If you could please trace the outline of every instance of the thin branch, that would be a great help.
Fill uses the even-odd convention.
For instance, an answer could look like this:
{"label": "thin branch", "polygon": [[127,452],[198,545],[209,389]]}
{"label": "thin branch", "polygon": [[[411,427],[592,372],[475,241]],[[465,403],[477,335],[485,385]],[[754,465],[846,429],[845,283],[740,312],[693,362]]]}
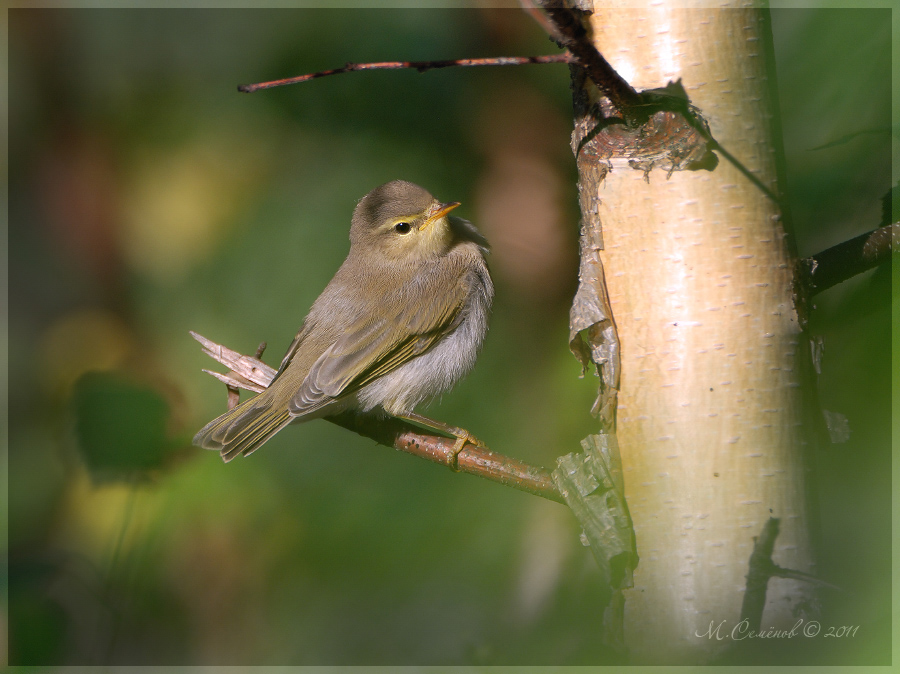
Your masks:
{"label": "thin branch", "polygon": [[802,261],[801,272],[811,297],[852,277],[890,260],[896,242],[900,241],[900,221],[861,235],[825,250]]}
{"label": "thin branch", "polygon": [[309,81],[317,78],[349,72],[372,70],[414,69],[420,72],[448,67],[510,66],[515,65],[561,63],[568,63],[572,61],[571,55],[567,53],[562,54],[515,57],[496,57],[446,60],[416,61],[398,61],[363,63],[346,63],[343,67],[287,78],[265,82],[238,86],[238,91],[248,93],[266,89]]}
{"label": "thin branch", "polygon": [[[326,417],[326,420],[374,440],[380,444],[447,466],[455,471],[473,474],[560,503],[565,503],[553,482],[548,471],[491,451],[486,448],[467,444],[457,456],[454,452],[455,439],[426,434],[413,425],[391,417],[383,419],[375,416],[345,413],[338,416]],[[257,358],[244,355],[211,341],[192,331],[192,336],[203,345],[204,352],[215,360],[229,368],[230,373],[222,374],[204,370],[226,384],[230,388],[241,388],[258,392],[264,390],[275,376],[276,370]]]}
{"label": "thin branch", "polygon": [[841,592],[846,592],[843,588],[820,579],[812,575],[802,572],[790,569],[786,569],[773,564],[771,571],[771,576],[808,582],[818,586],[827,588]]}
{"label": "thin branch", "polygon": [[842,145],[862,135],[879,135],[883,134],[890,135],[895,129],[900,130],[900,125],[887,126],[863,129],[843,136],[839,138],[816,147],[810,148],[809,151],[818,151]]}

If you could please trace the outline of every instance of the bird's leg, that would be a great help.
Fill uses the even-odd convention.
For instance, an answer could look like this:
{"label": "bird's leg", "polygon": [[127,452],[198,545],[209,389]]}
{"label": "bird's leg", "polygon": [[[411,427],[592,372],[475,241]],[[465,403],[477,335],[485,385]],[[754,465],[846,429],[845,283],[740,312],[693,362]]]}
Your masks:
{"label": "bird's leg", "polygon": [[452,451],[453,455],[450,467],[453,471],[458,471],[457,457],[467,443],[481,447],[486,447],[486,444],[464,429],[446,424],[429,418],[414,412],[405,412],[407,413],[392,415],[398,418],[405,420],[428,429],[457,438]]}

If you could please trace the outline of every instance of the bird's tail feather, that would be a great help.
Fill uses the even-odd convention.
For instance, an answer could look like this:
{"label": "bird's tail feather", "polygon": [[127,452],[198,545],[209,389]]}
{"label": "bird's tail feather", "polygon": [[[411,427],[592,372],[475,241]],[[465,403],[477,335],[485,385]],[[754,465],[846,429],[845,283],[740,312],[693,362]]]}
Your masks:
{"label": "bird's tail feather", "polygon": [[293,419],[285,408],[273,408],[271,397],[262,394],[241,404],[210,422],[195,435],[192,444],[208,449],[219,451],[224,461],[228,462],[240,454],[246,456],[257,449]]}

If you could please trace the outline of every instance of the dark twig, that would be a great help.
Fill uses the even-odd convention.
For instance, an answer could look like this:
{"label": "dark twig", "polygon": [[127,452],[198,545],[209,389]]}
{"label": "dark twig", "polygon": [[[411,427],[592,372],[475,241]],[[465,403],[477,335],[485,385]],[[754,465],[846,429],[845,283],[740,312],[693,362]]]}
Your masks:
{"label": "dark twig", "polygon": [[695,126],[700,134],[707,140],[709,149],[717,151],[743,175],[776,205],[781,208],[780,198],[770,189],[755,175],[735,157],[714,139],[708,129],[705,129]]}
{"label": "dark twig", "polygon": [[786,569],[773,564],[771,576],[797,580],[811,583],[820,587],[824,587],[843,592],[843,588],[827,582],[816,577],[810,574],[790,569]]}
{"label": "dark twig", "polygon": [[807,582],[837,590],[842,589],[806,573],[777,566],[772,560],[774,545],[780,529],[780,519],[770,517],[764,525],[760,537],[754,537],[754,547],[750,557],[746,587],[740,615],[742,621],[746,620],[752,630],[759,631],[766,601],[767,585],[771,577],[782,577]]}
{"label": "dark twig", "polygon": [[[470,473],[560,503],[565,503],[553,482],[548,471],[491,451],[486,448],[468,444],[454,457],[455,439],[426,434],[413,425],[397,419],[345,413],[327,420],[385,445],[449,467],[456,471]],[[203,345],[206,354],[229,368],[230,373],[222,374],[204,370],[229,386],[259,392],[265,389],[275,376],[276,370],[256,358],[246,356],[215,343],[192,331],[192,336]]]}
{"label": "dark twig", "polygon": [[766,599],[767,587],[774,565],[771,558],[780,526],[780,519],[770,517],[765,524],[759,537],[754,537],[754,545],[749,562],[749,568],[746,578],[747,582],[742,604],[740,618],[748,622],[752,629],[758,630],[760,626]]}
{"label": "dark twig", "polygon": [[304,82],[322,77],[349,72],[385,69],[414,69],[420,72],[448,67],[510,66],[515,65],[561,63],[569,63],[573,59],[569,53],[562,54],[515,57],[498,57],[463,59],[422,61],[398,61],[363,63],[346,63],[343,67],[287,78],[265,82],[238,86],[238,91],[248,93],[270,88]]}
{"label": "dark twig", "polygon": [[621,77],[592,44],[578,14],[575,10],[563,6],[559,0],[548,0],[543,7],[555,30],[550,30],[544,22],[538,21],[562,47],[572,54],[580,65],[585,68],[588,76],[618,111],[629,125],[635,126],[643,122],[648,116],[648,111],[643,109],[643,98],[625,79]]}
{"label": "dark twig", "polygon": [[811,297],[856,275],[873,268],[889,260],[895,247],[895,242],[900,241],[900,223],[896,222],[892,224],[861,235],[825,250],[801,261],[801,270]]}
{"label": "dark twig", "polygon": [[551,38],[558,43],[565,38],[555,25],[541,9],[531,0],[520,0],[520,5],[524,11],[532,17]]}

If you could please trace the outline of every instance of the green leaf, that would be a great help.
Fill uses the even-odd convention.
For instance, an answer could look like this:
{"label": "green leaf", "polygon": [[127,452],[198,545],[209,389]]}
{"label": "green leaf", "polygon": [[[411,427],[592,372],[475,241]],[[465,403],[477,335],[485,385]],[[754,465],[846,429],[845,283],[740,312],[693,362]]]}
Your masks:
{"label": "green leaf", "polygon": [[159,393],[150,388],[132,381],[120,373],[102,372],[88,372],[75,383],[72,401],[76,422],[76,436],[86,462],[92,473],[129,473],[159,467],[169,446],[166,435],[166,427],[169,414],[168,405]]}

